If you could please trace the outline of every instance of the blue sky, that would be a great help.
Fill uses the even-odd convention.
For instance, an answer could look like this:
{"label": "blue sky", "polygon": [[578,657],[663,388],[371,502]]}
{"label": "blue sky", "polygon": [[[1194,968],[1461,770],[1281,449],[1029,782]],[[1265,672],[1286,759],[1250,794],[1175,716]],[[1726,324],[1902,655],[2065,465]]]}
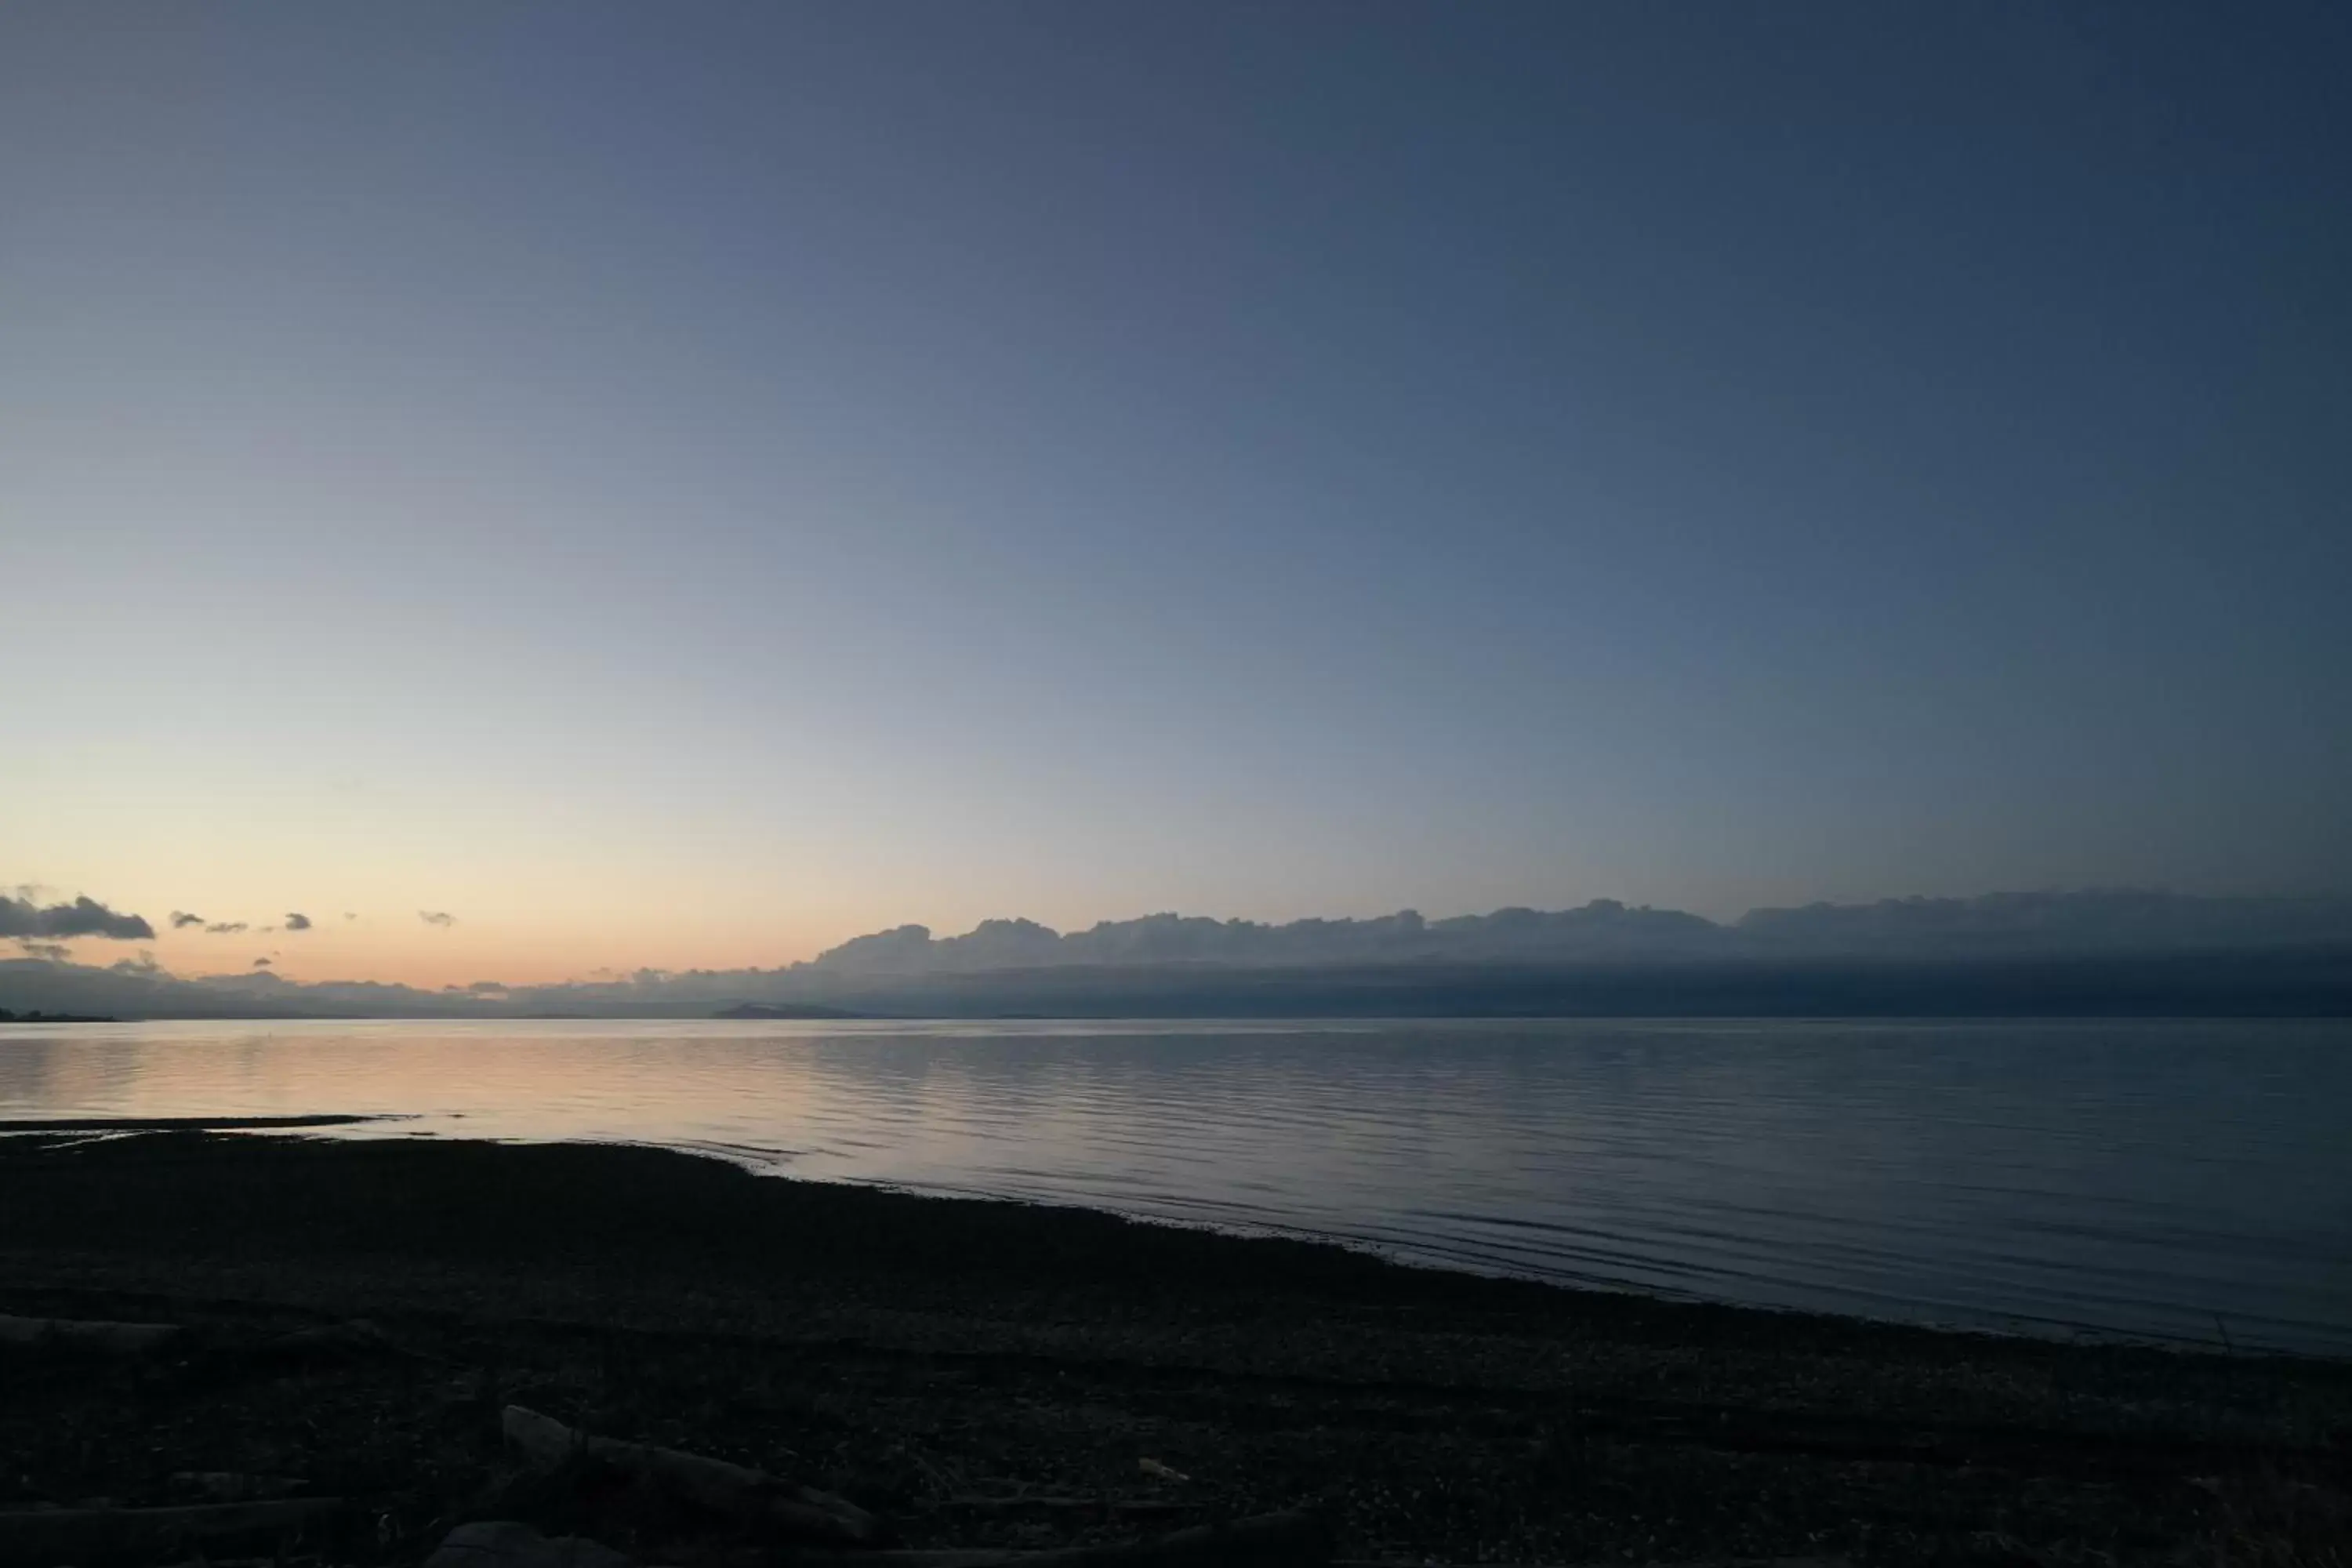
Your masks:
{"label": "blue sky", "polygon": [[283,965],[432,980],[788,960],[874,926],[1022,913],[1066,926],[1161,909],[1264,918],[1629,899],[1728,914],[1759,902],[2091,884],[2308,892],[2352,886],[2352,206],[2345,202],[2352,18],[2331,6],[696,5],[31,5],[0,10],[0,652],[8,661],[0,878],[222,918],[352,910]]}

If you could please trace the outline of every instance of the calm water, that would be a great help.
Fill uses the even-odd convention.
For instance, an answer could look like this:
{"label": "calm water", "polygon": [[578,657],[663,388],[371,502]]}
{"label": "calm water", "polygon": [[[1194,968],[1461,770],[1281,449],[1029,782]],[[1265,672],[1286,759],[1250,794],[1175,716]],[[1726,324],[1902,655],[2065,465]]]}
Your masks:
{"label": "calm water", "polygon": [[2352,1354],[2352,1023],[1868,1023],[776,1024],[532,1023],[171,1024],[0,1031],[0,1118],[387,1112],[413,1118],[359,1134],[628,1140],[708,1151],[791,1174],[1078,1203],[1161,1218],[1339,1236],[1424,1261],[1754,1302],[2002,1327],[2220,1339]]}

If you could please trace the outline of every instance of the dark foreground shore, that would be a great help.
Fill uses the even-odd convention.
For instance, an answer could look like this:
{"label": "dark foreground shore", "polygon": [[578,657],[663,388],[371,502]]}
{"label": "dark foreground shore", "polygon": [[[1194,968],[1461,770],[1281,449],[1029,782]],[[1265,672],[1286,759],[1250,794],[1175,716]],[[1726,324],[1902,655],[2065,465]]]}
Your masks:
{"label": "dark foreground shore", "polygon": [[[186,1324],[169,1354],[105,1357],[51,1343],[0,1349],[0,1510],[186,1501],[200,1474],[296,1478],[349,1505],[318,1549],[335,1562],[417,1562],[454,1522],[524,1514],[569,1529],[575,1500],[517,1491],[498,1431],[500,1408],[520,1403],[581,1427],[737,1460],[838,1492],[886,1517],[899,1546],[1052,1548],[1314,1504],[1346,1559],[1559,1563],[1839,1556],[1859,1563],[2316,1564],[2352,1562],[2352,1364],[2011,1340],[1599,1294],[1396,1267],[1332,1247],[1177,1231],[1077,1212],[779,1181],[656,1150],[212,1136],[176,1131],[100,1142],[0,1138],[0,1314]],[[283,1337],[362,1317],[384,1333]]]}

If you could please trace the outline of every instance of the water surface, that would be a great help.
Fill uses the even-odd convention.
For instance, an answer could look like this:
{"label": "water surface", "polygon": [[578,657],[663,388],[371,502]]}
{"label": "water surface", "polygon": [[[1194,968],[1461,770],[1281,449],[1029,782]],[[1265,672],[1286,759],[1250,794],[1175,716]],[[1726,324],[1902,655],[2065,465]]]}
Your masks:
{"label": "water surface", "polygon": [[666,1020],[154,1024],[0,1029],[0,1119],[376,1112],[408,1117],[334,1135],[628,1140],[714,1152],[788,1174],[1082,1204],[1151,1217],[1339,1237],[1427,1262],[1749,1302],[2041,1331],[2096,1331],[2352,1353],[2352,1030],[2347,1022],[2108,1022],[743,1023]]}

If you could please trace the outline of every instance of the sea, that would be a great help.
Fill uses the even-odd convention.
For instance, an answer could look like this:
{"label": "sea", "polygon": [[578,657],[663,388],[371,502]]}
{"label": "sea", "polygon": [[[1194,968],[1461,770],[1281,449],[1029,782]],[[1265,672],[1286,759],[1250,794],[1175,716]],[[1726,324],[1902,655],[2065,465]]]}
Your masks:
{"label": "sea", "polygon": [[1334,1239],[1414,1263],[1681,1297],[2023,1333],[2352,1355],[2352,1021],[215,1021],[0,1027],[0,1121],[360,1114],[382,1119],[303,1135],[627,1142],[686,1150],[775,1175],[1094,1207],[1156,1221]]}

